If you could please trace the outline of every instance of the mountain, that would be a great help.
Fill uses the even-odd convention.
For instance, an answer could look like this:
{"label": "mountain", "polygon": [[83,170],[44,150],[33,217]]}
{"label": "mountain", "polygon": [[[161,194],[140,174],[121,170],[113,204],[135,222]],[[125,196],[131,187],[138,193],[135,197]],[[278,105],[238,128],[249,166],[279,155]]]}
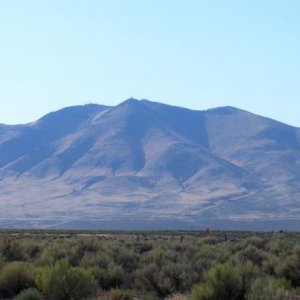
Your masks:
{"label": "mountain", "polygon": [[137,229],[201,228],[207,226],[215,228],[250,229],[300,229],[300,129],[232,107],[224,107],[200,111],[166,105],[146,100],[129,99],[114,107],[93,104],[70,107],[51,113],[32,123],[12,126],[0,124],[0,227],[104,228]]}

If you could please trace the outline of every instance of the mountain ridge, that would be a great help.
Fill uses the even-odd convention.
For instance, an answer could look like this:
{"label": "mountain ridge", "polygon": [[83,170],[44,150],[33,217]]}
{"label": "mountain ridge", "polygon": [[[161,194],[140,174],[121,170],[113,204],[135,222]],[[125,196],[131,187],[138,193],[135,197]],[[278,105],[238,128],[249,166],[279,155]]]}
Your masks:
{"label": "mountain ridge", "polygon": [[205,110],[194,110],[143,100],[130,98],[115,106],[106,106],[95,104],[68,107],[46,115],[34,122],[20,125],[0,125],[0,207],[3,221],[0,226],[30,226],[79,227],[83,226],[115,228],[120,222],[129,228],[167,227],[171,224],[180,224],[185,228],[196,228],[199,224],[226,227],[235,225],[251,229],[259,225],[272,228],[295,227],[300,230],[300,197],[300,129],[280,122],[229,106]]}

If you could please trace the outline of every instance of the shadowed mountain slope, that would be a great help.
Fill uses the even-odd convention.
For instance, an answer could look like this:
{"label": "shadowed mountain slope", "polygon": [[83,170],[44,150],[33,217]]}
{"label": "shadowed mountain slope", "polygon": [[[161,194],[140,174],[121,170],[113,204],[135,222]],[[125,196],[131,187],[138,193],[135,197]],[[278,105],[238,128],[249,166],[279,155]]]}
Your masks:
{"label": "shadowed mountain slope", "polygon": [[137,228],[193,228],[209,225],[226,228],[237,226],[244,228],[254,228],[260,224],[261,228],[300,228],[300,130],[290,126],[231,107],[216,108],[205,111],[196,111],[143,100],[129,99],[114,107],[91,105],[70,107],[49,114],[33,123],[14,126],[0,125],[0,210],[2,226],[27,226]]}

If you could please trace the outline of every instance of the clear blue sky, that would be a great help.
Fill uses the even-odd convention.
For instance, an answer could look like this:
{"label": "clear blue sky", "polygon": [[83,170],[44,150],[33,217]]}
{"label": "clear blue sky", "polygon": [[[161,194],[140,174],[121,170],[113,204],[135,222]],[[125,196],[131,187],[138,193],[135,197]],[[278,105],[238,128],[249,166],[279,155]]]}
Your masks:
{"label": "clear blue sky", "polygon": [[110,105],[114,105],[131,96],[197,109],[204,109],[219,106],[231,105],[286,122],[300,127],[300,0],[179,0],[49,0],[0,0],[0,96],[1,102],[0,123],[12,124],[33,121],[48,112],[67,106],[92,102]]}

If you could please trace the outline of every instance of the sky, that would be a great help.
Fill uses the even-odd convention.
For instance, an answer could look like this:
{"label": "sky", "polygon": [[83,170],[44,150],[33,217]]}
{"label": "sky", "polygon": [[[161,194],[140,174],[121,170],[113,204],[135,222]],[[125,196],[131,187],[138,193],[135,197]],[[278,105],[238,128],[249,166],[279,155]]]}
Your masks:
{"label": "sky", "polygon": [[93,103],[115,105],[130,97],[155,101],[199,110],[227,105],[237,107],[300,127],[300,0],[294,0],[179,0],[25,0],[0,0],[0,123],[14,124],[34,121],[47,113],[67,106]]}

